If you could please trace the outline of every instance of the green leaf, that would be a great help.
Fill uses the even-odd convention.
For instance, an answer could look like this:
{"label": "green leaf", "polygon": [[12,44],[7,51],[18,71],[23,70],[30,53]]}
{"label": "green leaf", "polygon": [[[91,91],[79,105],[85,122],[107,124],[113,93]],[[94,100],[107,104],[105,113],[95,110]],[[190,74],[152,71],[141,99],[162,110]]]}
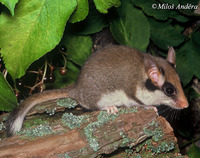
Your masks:
{"label": "green leaf", "polygon": [[12,17],[3,12],[0,18],[0,42],[1,53],[8,71],[14,79],[23,76],[26,70],[30,64],[54,48],[58,44],[62,37],[65,26],[67,21],[74,10],[77,4],[76,0],[39,0],[20,0],[15,11],[15,15],[16,16]]}
{"label": "green leaf", "polygon": [[187,153],[187,155],[191,158],[196,158],[200,157],[200,149],[194,144],[192,144],[192,145],[189,149]]}
{"label": "green leaf", "polygon": [[66,85],[73,83],[77,80],[78,77],[80,72],[80,68],[76,66],[76,65],[69,61],[68,60],[67,65],[68,71],[66,75],[66,79],[67,78],[65,82],[65,84],[68,84]]}
{"label": "green leaf", "polygon": [[142,9],[148,16],[152,16],[157,19],[160,20],[167,20],[167,19],[169,15],[172,10],[158,9],[157,8],[160,3],[158,1],[154,0],[147,1],[145,0],[132,0],[132,3],[138,7],[142,8]]}
{"label": "green leaf", "polygon": [[18,2],[18,0],[0,0],[0,2],[8,8],[12,16],[14,16],[14,12],[15,6]]}
{"label": "green leaf", "polygon": [[200,31],[199,31],[197,32],[196,32],[193,34],[191,40],[192,38],[192,42],[195,47],[196,53],[197,51],[200,56],[200,51],[198,50],[200,46]]}
{"label": "green leaf", "polygon": [[181,22],[185,22],[189,21],[189,18],[186,16],[182,14],[176,10],[172,9],[168,9],[168,7],[166,7],[171,5],[169,4],[173,4],[175,9],[176,5],[180,4],[177,0],[172,3],[171,0],[165,1],[165,3],[161,3],[160,1],[154,0],[148,0],[150,1],[142,0],[132,0],[132,3],[138,7],[142,8],[142,9],[148,16],[152,16],[157,19],[160,20],[167,20],[168,18],[172,18],[177,20]]}
{"label": "green leaf", "polygon": [[11,111],[17,104],[17,100],[13,91],[9,84],[7,82],[1,72],[0,75],[0,110],[3,111]]}
{"label": "green leaf", "polygon": [[78,4],[76,8],[75,13],[74,11],[69,20],[72,24],[73,23],[78,22],[84,20],[88,14],[89,10],[88,0],[78,0]]}
{"label": "green leaf", "polygon": [[[187,9],[180,9],[180,13],[181,12],[188,15],[194,15],[194,8],[190,8],[189,6],[193,5],[194,7],[196,5],[198,9],[198,6],[199,0],[189,0],[191,1],[185,0],[178,0],[179,2],[180,7],[179,7],[176,9],[181,8],[185,8]],[[186,7],[188,6],[189,8]],[[185,7],[182,7],[183,6]]]}
{"label": "green leaf", "polygon": [[179,0],[162,0],[161,2],[166,4],[166,3],[170,4],[174,4],[176,7],[179,3],[180,5]]}
{"label": "green leaf", "polygon": [[200,97],[200,93],[198,93],[194,90],[195,89],[190,86],[188,86],[184,88],[184,92],[189,102],[191,102],[195,99],[199,98]]}
{"label": "green leaf", "polygon": [[184,28],[179,25],[175,24],[172,25],[171,20],[170,20],[166,22],[159,22],[155,20],[152,18],[148,18],[149,24],[150,24],[151,36],[152,41],[159,47],[166,50],[168,49],[168,45],[169,46],[175,47],[179,45],[185,40],[186,36],[185,37],[182,33],[184,30]]}
{"label": "green leaf", "polygon": [[176,57],[177,55],[177,70],[184,85],[186,85],[190,82],[194,75],[200,79],[200,54],[199,52],[200,48],[200,44],[198,43],[200,39],[200,32],[196,32],[198,33],[194,33],[189,41],[182,46],[178,51]]}
{"label": "green leaf", "polygon": [[149,43],[150,33],[150,27],[148,22],[142,11],[134,7],[129,0],[125,0],[127,1],[122,1],[122,5],[118,8],[117,7],[117,12],[119,16],[119,18],[112,19],[111,21],[110,28],[113,35],[116,40],[121,44],[139,49],[140,50],[145,51]]}
{"label": "green leaf", "polygon": [[70,33],[72,31],[75,33],[83,35],[87,35],[96,33],[100,31],[104,28],[109,26],[109,23],[106,15],[102,14],[98,12],[93,4],[90,4],[90,10],[88,15],[85,20],[78,23],[72,24],[67,28],[70,29]]}
{"label": "green leaf", "polygon": [[80,66],[82,66],[90,55],[91,53],[92,45],[92,41],[91,37],[87,36],[81,36],[70,34],[66,34],[63,38],[62,44],[63,43],[67,49],[67,58],[74,63]]}
{"label": "green leaf", "polygon": [[191,60],[193,64],[192,63],[194,74],[194,75],[200,79],[200,50],[199,52],[200,48],[200,31],[195,33],[192,35],[191,41],[194,49],[195,54],[194,52],[194,55],[197,56],[193,58],[196,60],[193,60],[195,61]]}
{"label": "green leaf", "polygon": [[108,9],[114,6],[115,7],[119,7],[121,4],[120,0],[94,0],[94,2],[98,11],[105,14],[108,13]]}
{"label": "green leaf", "polygon": [[72,83],[75,82],[80,72],[80,69],[91,54],[92,44],[92,40],[90,36],[83,36],[71,34],[67,33],[68,34],[65,34],[61,42],[61,44],[65,46],[67,49],[67,73],[65,76],[61,76],[59,73],[59,71],[55,71],[54,76],[55,74],[56,80],[54,84],[53,83],[53,88],[60,88],[67,85]]}
{"label": "green leaf", "polygon": [[60,68],[58,68],[53,72],[54,78],[55,76],[55,81],[52,83],[47,83],[46,85],[48,89],[56,89],[65,87],[70,84],[75,82],[80,72],[80,68],[76,66],[76,65],[69,61],[67,63],[67,74],[65,75],[61,75],[60,72]]}

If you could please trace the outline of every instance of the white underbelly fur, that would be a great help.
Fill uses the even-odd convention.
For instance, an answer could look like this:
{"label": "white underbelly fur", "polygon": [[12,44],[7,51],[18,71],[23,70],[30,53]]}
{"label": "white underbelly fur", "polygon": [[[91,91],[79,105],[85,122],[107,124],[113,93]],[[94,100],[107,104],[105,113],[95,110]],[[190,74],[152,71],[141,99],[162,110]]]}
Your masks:
{"label": "white underbelly fur", "polygon": [[140,105],[137,102],[132,99],[129,98],[123,90],[115,90],[114,92],[110,92],[102,95],[100,99],[97,104],[100,109],[103,110],[107,108],[109,106],[118,106],[116,107],[122,106],[131,107],[129,106]]}

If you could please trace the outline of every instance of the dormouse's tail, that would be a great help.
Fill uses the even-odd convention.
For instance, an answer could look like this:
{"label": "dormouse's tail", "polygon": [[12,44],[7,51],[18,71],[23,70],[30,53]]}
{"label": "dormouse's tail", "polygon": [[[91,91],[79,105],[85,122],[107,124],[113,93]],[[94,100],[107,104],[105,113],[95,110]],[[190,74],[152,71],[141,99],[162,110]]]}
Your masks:
{"label": "dormouse's tail", "polygon": [[21,127],[22,127],[23,121],[25,117],[29,110],[35,106],[36,105],[43,102],[60,98],[67,98],[69,97],[68,94],[69,89],[67,87],[67,89],[49,90],[43,91],[45,92],[35,94],[31,96],[26,99],[18,106],[11,112],[7,119],[6,124],[7,136],[11,136],[14,135],[15,132],[20,131]]}

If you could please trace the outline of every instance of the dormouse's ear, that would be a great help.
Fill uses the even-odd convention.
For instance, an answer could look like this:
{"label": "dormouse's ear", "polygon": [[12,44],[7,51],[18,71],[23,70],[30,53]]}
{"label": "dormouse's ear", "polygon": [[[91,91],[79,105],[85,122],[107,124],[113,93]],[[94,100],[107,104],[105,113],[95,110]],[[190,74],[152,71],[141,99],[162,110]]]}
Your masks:
{"label": "dormouse's ear", "polygon": [[149,55],[145,55],[144,58],[144,62],[145,70],[148,76],[154,84],[155,85],[161,88],[165,81],[164,77],[160,71],[160,70],[156,62],[151,55],[147,54]]}
{"label": "dormouse's ear", "polygon": [[175,49],[174,51],[173,47],[167,47],[169,48],[168,51],[167,60],[172,66],[176,67],[175,56]]}

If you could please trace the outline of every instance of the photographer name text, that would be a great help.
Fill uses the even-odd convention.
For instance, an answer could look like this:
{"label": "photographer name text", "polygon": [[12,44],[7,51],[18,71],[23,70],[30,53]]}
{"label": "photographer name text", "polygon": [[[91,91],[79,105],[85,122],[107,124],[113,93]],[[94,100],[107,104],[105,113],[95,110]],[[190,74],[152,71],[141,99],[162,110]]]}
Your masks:
{"label": "photographer name text", "polygon": [[198,5],[193,5],[188,3],[184,5],[182,4],[178,4],[176,7],[175,4],[170,4],[166,3],[160,4],[161,3],[157,4],[153,3],[155,4],[152,4],[152,8],[155,9],[165,10],[176,9],[180,9],[178,10],[185,9],[195,9],[195,11],[198,7]]}

